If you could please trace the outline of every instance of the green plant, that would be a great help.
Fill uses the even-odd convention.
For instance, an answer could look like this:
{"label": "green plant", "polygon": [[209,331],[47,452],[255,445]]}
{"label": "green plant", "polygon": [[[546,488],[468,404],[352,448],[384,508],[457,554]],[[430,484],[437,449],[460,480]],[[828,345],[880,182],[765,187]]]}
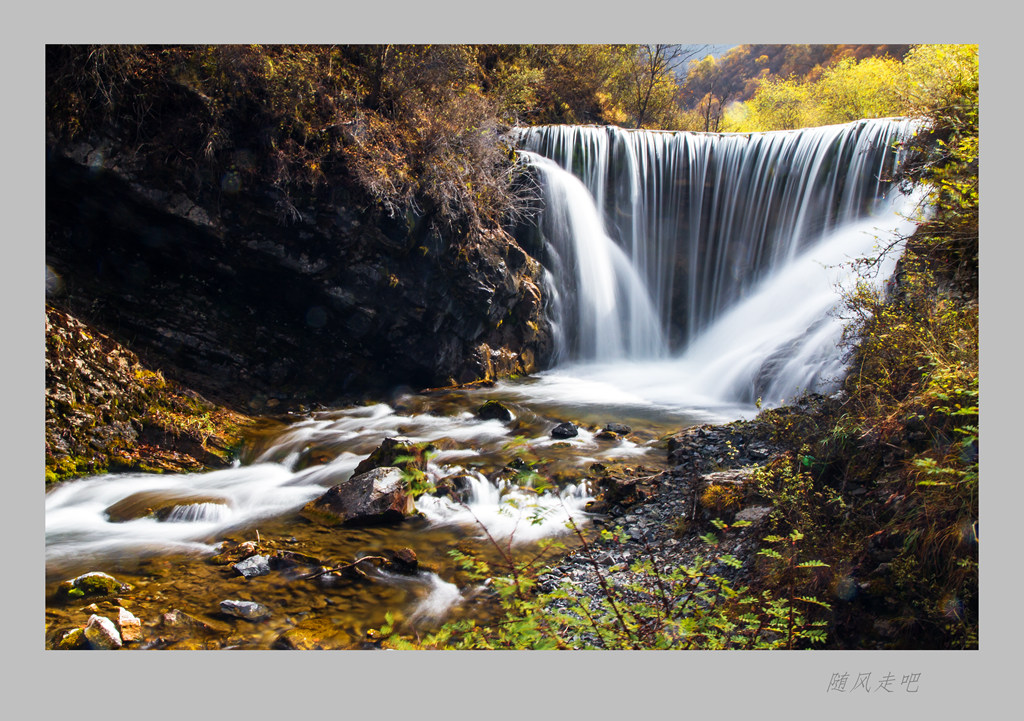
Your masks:
{"label": "green plant", "polygon": [[[387,646],[397,648],[494,649],[673,649],[798,648],[825,642],[824,620],[810,617],[817,610],[828,610],[829,606],[810,595],[778,594],[736,586],[719,569],[740,567],[742,561],[729,554],[713,552],[718,538],[710,533],[707,538],[713,553],[672,568],[656,562],[654,549],[648,547],[643,559],[605,571],[595,559],[593,545],[571,520],[568,525],[580,543],[580,554],[589,561],[599,592],[591,596],[567,582],[550,591],[537,591],[543,571],[537,560],[552,550],[565,551],[562,543],[548,541],[531,557],[520,560],[511,553],[511,546],[492,542],[500,557],[497,565],[459,551],[452,554],[469,577],[488,582],[493,594],[495,619],[482,623],[469,617],[450,621],[437,631],[411,641],[390,621],[380,631]],[[795,561],[778,553],[792,574],[822,566],[817,561]],[[612,546],[626,541],[621,529],[601,532],[599,543]],[[718,529],[727,534],[731,527],[719,522]],[[801,539],[796,535],[788,539],[791,548]],[[795,591],[792,582],[785,591]]]}

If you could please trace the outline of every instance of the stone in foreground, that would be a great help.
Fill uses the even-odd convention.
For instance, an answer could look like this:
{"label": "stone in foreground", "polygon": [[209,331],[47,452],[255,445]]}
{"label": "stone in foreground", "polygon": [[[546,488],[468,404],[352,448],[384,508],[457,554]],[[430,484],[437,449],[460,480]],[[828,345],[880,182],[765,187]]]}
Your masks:
{"label": "stone in foreground", "polygon": [[300,513],[309,520],[327,526],[352,525],[371,525],[396,523],[415,513],[415,507],[404,476],[400,469],[393,467],[383,467],[355,476],[343,483],[333,487],[320,497],[308,503]]}
{"label": "stone in foreground", "polygon": [[89,619],[84,631],[85,636],[91,648],[99,650],[110,650],[122,648],[122,640],[113,622],[105,617],[93,614]]}

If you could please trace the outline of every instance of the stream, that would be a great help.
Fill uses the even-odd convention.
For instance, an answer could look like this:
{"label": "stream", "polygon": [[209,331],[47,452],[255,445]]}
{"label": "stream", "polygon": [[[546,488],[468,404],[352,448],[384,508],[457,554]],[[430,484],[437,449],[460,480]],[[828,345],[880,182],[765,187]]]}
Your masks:
{"label": "stream", "polygon": [[[250,438],[234,467],[205,473],[104,475],[67,482],[51,490],[46,497],[48,639],[106,610],[83,599],[59,599],[58,584],[87,572],[104,572],[133,588],[118,597],[147,629],[141,647],[197,648],[282,648],[282,636],[323,648],[355,648],[391,614],[411,630],[429,631],[455,614],[485,611],[477,603],[479,582],[464,575],[448,552],[454,549],[498,561],[495,544],[523,553],[542,538],[557,537],[570,547],[579,541],[566,525],[569,518],[584,532],[593,526],[585,505],[593,497],[587,469],[596,462],[631,472],[655,473],[665,466],[664,436],[696,423],[726,419],[720,411],[660,405],[615,389],[602,380],[559,371],[520,381],[503,381],[490,388],[400,395],[389,402],[325,411],[273,423]],[[320,526],[298,515],[302,506],[352,476],[354,468],[389,436],[435,445],[428,467],[429,480],[458,479],[463,489],[461,501],[428,492],[415,500],[418,516],[396,525],[334,528]],[[258,540],[261,552],[288,551],[322,562],[279,569],[248,579],[215,557],[223,547]],[[308,577],[319,569],[407,547],[419,560],[415,574],[398,574],[362,563],[360,578]],[[265,605],[272,615],[258,622],[232,617],[219,609],[223,600],[253,601]],[[512,421],[480,420],[475,411],[488,399],[501,400],[514,415]],[[202,623],[169,628],[162,616],[177,609]],[[553,439],[551,429],[566,419],[579,426],[576,438]],[[632,431],[617,438],[598,438],[602,427],[611,422],[629,425]],[[532,488],[540,478],[553,483],[549,489]]]}

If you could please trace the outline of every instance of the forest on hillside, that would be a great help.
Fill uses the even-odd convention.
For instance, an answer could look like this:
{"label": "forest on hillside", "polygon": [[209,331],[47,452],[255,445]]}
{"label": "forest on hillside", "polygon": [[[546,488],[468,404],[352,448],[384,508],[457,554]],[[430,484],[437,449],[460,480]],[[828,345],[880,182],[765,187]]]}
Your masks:
{"label": "forest on hillside", "polygon": [[822,125],[869,117],[911,114],[925,102],[916,79],[943,61],[924,45],[905,61],[910,46],[820,45],[740,45],[718,58],[701,56],[702,46],[660,45],[451,45],[231,46],[50,46],[47,51],[47,130],[54,142],[68,144],[101,127],[144,156],[148,173],[188,169],[197,182],[232,172],[240,183],[256,176],[291,194],[337,177],[352,181],[393,214],[412,204],[444,223],[501,221],[517,207],[507,173],[508,149],[499,142],[502,130],[516,124],[590,123],[671,130],[742,132]]}

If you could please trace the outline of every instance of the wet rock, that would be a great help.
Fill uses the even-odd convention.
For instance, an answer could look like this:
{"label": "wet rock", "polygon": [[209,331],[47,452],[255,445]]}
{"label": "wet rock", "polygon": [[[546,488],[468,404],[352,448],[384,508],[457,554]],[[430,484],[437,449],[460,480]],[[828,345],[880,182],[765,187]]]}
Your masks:
{"label": "wet rock", "polygon": [[605,429],[595,434],[595,438],[602,440],[618,440],[619,436],[620,435],[615,432]]}
{"label": "wet rock", "polygon": [[119,607],[117,623],[122,641],[126,643],[140,641],[142,637],[142,633],[141,620],[123,607]]}
{"label": "wet rock", "polygon": [[234,570],[247,579],[268,574],[270,572],[269,557],[261,555],[254,555],[233,565]]}
{"label": "wet rock", "polygon": [[587,502],[585,509],[588,513],[605,513],[610,509],[610,504],[606,501],[602,499],[598,499]]}
{"label": "wet rock", "polygon": [[248,620],[260,620],[270,616],[270,611],[268,607],[262,604],[250,601],[232,600],[225,600],[220,603],[220,609],[225,614]]}
{"label": "wet rock", "polygon": [[[421,385],[477,380],[490,369],[491,374],[528,373],[545,364],[553,349],[549,323],[544,319],[540,264],[516,246],[516,240],[498,227],[435,224],[434,211],[388,214],[340,175],[330,194],[308,194],[285,201],[266,177],[224,195],[218,179],[210,177],[184,192],[173,174],[134,174],[147,163],[114,162],[122,148],[112,148],[104,167],[119,170],[102,174],[56,147],[48,154],[47,190],[53,238],[47,244],[47,266],[73,290],[65,302],[83,311],[91,309],[94,321],[131,337],[136,348],[200,390],[244,404],[256,396],[278,396],[282,402],[339,397],[356,389],[385,389],[414,378]],[[276,288],[288,298],[286,304],[250,291],[260,287]],[[106,237],[101,248],[93,238]]]}
{"label": "wet rock", "polygon": [[395,467],[384,467],[354,476],[346,482],[333,487],[320,497],[308,503],[300,512],[301,516],[325,526],[386,524],[399,522],[416,512],[413,499],[408,490],[408,485],[402,471]]}
{"label": "wet rock", "polygon": [[471,481],[469,476],[462,474],[456,474],[438,480],[435,484],[435,490],[432,494],[439,497],[448,497],[457,501],[464,500],[465,493],[470,486]]}
{"label": "wet rock", "polygon": [[579,434],[577,428],[572,422],[564,422],[557,425],[551,430],[550,435],[553,438],[563,439],[568,438],[575,437]]}
{"label": "wet rock", "polygon": [[607,423],[604,427],[603,431],[608,431],[620,435],[624,435],[628,434],[633,430],[630,426],[618,423]]}
{"label": "wet rock", "polygon": [[390,437],[384,439],[380,446],[368,457],[359,463],[353,471],[353,476],[357,476],[378,468],[395,467],[407,472],[414,471],[426,471],[427,463],[427,454],[435,449],[431,443],[415,443],[406,438],[396,437]]}
{"label": "wet rock", "polygon": [[89,647],[88,641],[85,635],[84,628],[75,628],[64,634],[54,647],[59,650],[76,650],[85,649]]}
{"label": "wet rock", "polygon": [[120,582],[113,577],[103,572],[90,572],[61,583],[57,590],[58,597],[63,599],[80,598],[88,596],[110,596],[130,590],[131,586]]}
{"label": "wet rock", "polygon": [[284,650],[319,650],[327,648],[322,639],[318,634],[306,629],[292,628],[282,633],[275,641],[272,646],[273,649]]}
{"label": "wet rock", "polygon": [[630,477],[623,478],[609,475],[598,478],[598,486],[602,491],[600,500],[608,506],[616,506],[629,507],[651,498],[657,488],[657,477],[636,478]]}
{"label": "wet rock", "polygon": [[504,422],[512,421],[513,416],[510,410],[505,406],[499,402],[494,400],[487,400],[477,411],[476,416],[483,420],[498,420]]}
{"label": "wet rock", "polygon": [[84,630],[84,634],[89,644],[90,648],[98,650],[111,650],[121,648],[123,644],[121,637],[113,622],[105,617],[93,614],[90,618]]}
{"label": "wet rock", "polygon": [[296,626],[287,630],[277,637],[272,646],[273,649],[290,650],[340,649],[353,647],[353,638],[329,619],[312,619],[303,622]]}
{"label": "wet rock", "polygon": [[385,570],[404,575],[413,575],[417,573],[419,565],[417,555],[413,549],[407,547],[394,551],[386,551],[384,555],[389,558],[384,564]]}

